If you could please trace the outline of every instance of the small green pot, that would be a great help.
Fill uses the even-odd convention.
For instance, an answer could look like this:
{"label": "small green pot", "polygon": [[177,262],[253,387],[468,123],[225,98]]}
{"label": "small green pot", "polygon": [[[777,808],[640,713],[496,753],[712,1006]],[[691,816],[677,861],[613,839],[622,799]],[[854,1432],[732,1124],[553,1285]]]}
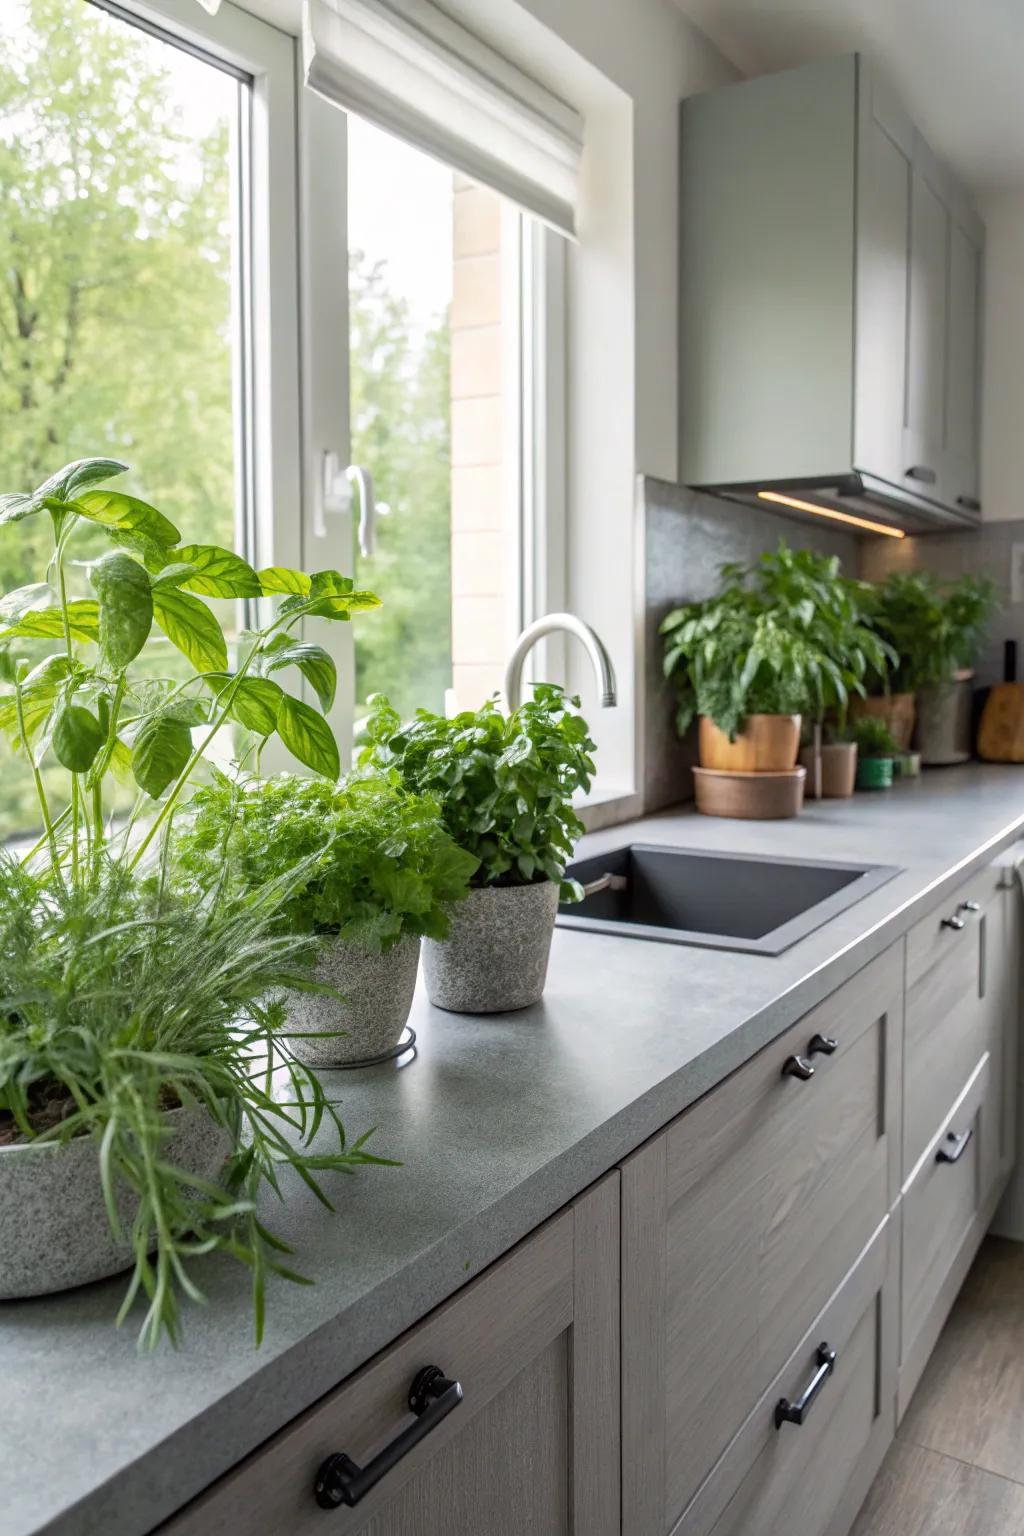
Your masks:
{"label": "small green pot", "polygon": [[894,757],[893,762],[894,778],[903,779],[920,777],[921,771],[921,755],[917,752],[905,752]]}
{"label": "small green pot", "polygon": [[876,790],[890,788],[893,782],[894,765],[892,757],[865,757],[858,758],[856,774],[856,790]]}

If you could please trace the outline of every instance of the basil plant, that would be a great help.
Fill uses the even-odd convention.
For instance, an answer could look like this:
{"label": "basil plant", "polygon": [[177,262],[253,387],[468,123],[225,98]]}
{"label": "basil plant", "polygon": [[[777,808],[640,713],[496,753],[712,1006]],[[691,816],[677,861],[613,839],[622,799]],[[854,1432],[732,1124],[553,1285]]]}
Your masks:
{"label": "basil plant", "polygon": [[[311,574],[279,566],[257,571],[234,551],[211,544],[182,543],[175,524],[149,503],[105,485],[128,467],[112,458],[89,458],[68,465],[31,492],[0,495],[0,527],[47,518],[52,531],[52,554],[42,580],[9,592],[0,601],[0,650],[5,660],[0,728],[31,766],[46,843],[56,870],[67,864],[76,882],[97,868],[106,838],[110,774],[136,787],[135,805],[120,835],[134,868],[169,817],[192,774],[223,727],[234,723],[252,733],[256,754],[274,734],[300,763],[334,779],[340,770],[338,745],[326,717],[335,697],[336,671],[328,651],[298,634],[306,619],[341,622],[380,605],[373,593],[354,591],[352,580],[330,569]],[[220,621],[206,599],[252,599],[277,598],[276,609],[261,628],[240,633],[233,663]],[[70,775],[68,803],[58,812],[50,803],[40,766],[52,757]],[[96,560],[74,561],[76,534],[87,527],[102,530],[114,548]],[[161,634],[189,663],[186,677],[162,676],[152,638]],[[17,657],[19,643],[49,641],[55,648],[34,665]],[[296,671],[312,687],[319,710],[288,689]],[[134,825],[145,811],[154,812],[145,827]]]}

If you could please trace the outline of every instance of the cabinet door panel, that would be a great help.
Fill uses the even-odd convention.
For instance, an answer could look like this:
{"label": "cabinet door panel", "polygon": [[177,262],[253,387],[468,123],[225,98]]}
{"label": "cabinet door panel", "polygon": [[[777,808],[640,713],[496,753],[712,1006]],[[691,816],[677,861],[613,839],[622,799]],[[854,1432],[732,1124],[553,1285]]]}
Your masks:
{"label": "cabinet door panel", "polygon": [[[550,1536],[617,1536],[619,1528],[618,1173],[613,1173],[415,1327],[161,1528],[160,1536],[310,1536],[328,1529],[342,1536],[516,1536],[526,1530]],[[317,1470],[327,1456],[342,1452],[363,1467],[414,1422],[407,1403],[410,1383],[426,1364],[435,1364],[463,1386],[463,1400],[389,1470],[354,1508],[320,1509],[313,1495]]]}
{"label": "cabinet door panel", "polygon": [[942,195],[925,170],[916,164],[912,177],[907,375],[907,423],[904,482],[933,499],[942,500],[941,470],[945,436],[945,382],[946,378],[949,215]]}
{"label": "cabinet door panel", "polygon": [[[897,1184],[903,946],[893,947],[640,1151],[623,1167],[623,1515],[625,1536],[658,1536],[669,1530],[886,1215]],[[814,1079],[804,1082],[783,1071],[788,1058],[808,1051],[817,1033],[837,1041],[833,1054],[816,1053]]]}
{"label": "cabinet door panel", "polygon": [[904,437],[906,420],[908,249],[912,165],[909,155],[878,120],[872,108],[863,107],[859,135],[856,310],[856,369],[854,455],[855,468],[899,484],[906,470]]}
{"label": "cabinet door panel", "polygon": [[947,482],[951,502],[969,512],[978,498],[980,350],[979,326],[983,253],[976,241],[957,219],[950,226],[949,333],[946,418]]}

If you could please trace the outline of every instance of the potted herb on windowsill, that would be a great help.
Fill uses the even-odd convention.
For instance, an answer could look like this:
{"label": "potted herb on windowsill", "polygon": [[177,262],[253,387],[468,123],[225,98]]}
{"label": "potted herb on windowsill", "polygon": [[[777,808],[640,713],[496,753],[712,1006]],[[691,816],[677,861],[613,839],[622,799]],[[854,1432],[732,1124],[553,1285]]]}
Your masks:
{"label": "potted herb on windowsill", "polygon": [[375,698],[367,723],[363,763],[393,776],[413,793],[433,796],[440,802],[445,827],[457,844],[479,862],[468,899],[452,909],[450,938],[443,942],[427,937],[424,946],[424,969],[429,996],[435,1005],[457,1012],[489,1013],[517,1010],[538,1001],[543,991],[555,918],[560,897],[578,898],[579,887],[564,881],[565,867],[583,827],[571,806],[574,793],[588,789],[594,767],[587,725],[559,687],[537,684],[533,697],[506,718],[494,700],[450,720],[422,710],[405,725],[384,697]]}
{"label": "potted herb on windowsill", "polygon": [[378,776],[332,783],[287,775],[239,784],[219,774],[214,785],[195,793],[173,843],[174,861],[183,878],[205,894],[226,878],[232,887],[259,890],[299,863],[306,873],[278,914],[281,933],[317,935],[322,941],[313,977],[324,989],[296,991],[289,1003],[288,1033],[291,1050],[301,1061],[322,1067],[382,1056],[398,1044],[412,1005],[422,935],[441,942],[448,936],[451,907],[466,898],[478,860],[457,846],[442,825],[438,805]]}
{"label": "potted herb on windowsill", "polygon": [[[328,653],[291,633],[307,619],[343,620],[377,603],[336,572],[256,571],[232,551],[209,545],[181,545],[175,526],[152,506],[103,485],[126,466],[95,458],[67,466],[32,493],[0,496],[0,531],[30,519],[50,523],[55,545],[44,580],[7,595],[0,604],[0,644],[16,654],[0,702],[0,727],[30,766],[44,835],[19,865],[6,855],[0,874],[0,1296],[22,1296],[60,1289],[126,1268],[132,1271],[122,1316],[137,1296],[148,1299],[142,1341],[179,1335],[179,1296],[202,1299],[192,1271],[203,1254],[219,1250],[251,1267],[257,1338],[261,1335],[267,1272],[298,1279],[281,1258],[288,1249],[260,1222],[256,1199],[264,1183],[283,1193],[282,1172],[290,1167],[326,1202],[318,1174],[378,1160],[346,1136],[313,1071],[293,1057],[284,1034],[284,990],[316,986],[309,973],[317,945],[308,935],[280,934],[277,915],[306,877],[301,862],[259,890],[212,889],[201,902],[176,895],[170,835],[174,814],[224,728],[244,729],[257,746],[274,733],[308,767],[337,773],[338,749],[324,716],[286,690],[277,676],[295,666],[311,680],[325,709],[335,681]],[[271,596],[284,598],[261,630],[243,636],[233,671],[222,627],[203,597]],[[70,564],[76,531],[89,526],[105,531],[115,551],[87,567]],[[185,676],[166,677],[148,646],[155,625],[188,661]],[[135,805],[122,822],[111,821],[114,774],[135,788]],[[44,784],[43,770],[65,776],[64,808],[58,810]],[[15,653],[26,645],[49,650],[33,667]]]}
{"label": "potted herb on windowsill", "polygon": [[882,720],[871,716],[863,716],[852,724],[857,747],[856,790],[873,790],[889,788],[893,784],[894,760],[899,752],[898,746]]}

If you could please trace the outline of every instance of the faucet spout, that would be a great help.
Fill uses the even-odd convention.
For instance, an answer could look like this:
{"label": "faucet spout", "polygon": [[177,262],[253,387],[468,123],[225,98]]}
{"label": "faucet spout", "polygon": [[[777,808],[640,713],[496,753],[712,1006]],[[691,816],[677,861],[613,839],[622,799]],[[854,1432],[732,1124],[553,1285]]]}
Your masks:
{"label": "faucet spout", "polygon": [[593,628],[572,613],[552,613],[536,620],[525,629],[515,643],[506,668],[504,690],[507,707],[511,714],[521,703],[523,670],[526,657],[539,640],[550,634],[560,631],[574,635],[582,643],[590,657],[601,693],[600,702],[602,708],[614,707],[617,703],[616,682],[613,666],[604,644]]}

